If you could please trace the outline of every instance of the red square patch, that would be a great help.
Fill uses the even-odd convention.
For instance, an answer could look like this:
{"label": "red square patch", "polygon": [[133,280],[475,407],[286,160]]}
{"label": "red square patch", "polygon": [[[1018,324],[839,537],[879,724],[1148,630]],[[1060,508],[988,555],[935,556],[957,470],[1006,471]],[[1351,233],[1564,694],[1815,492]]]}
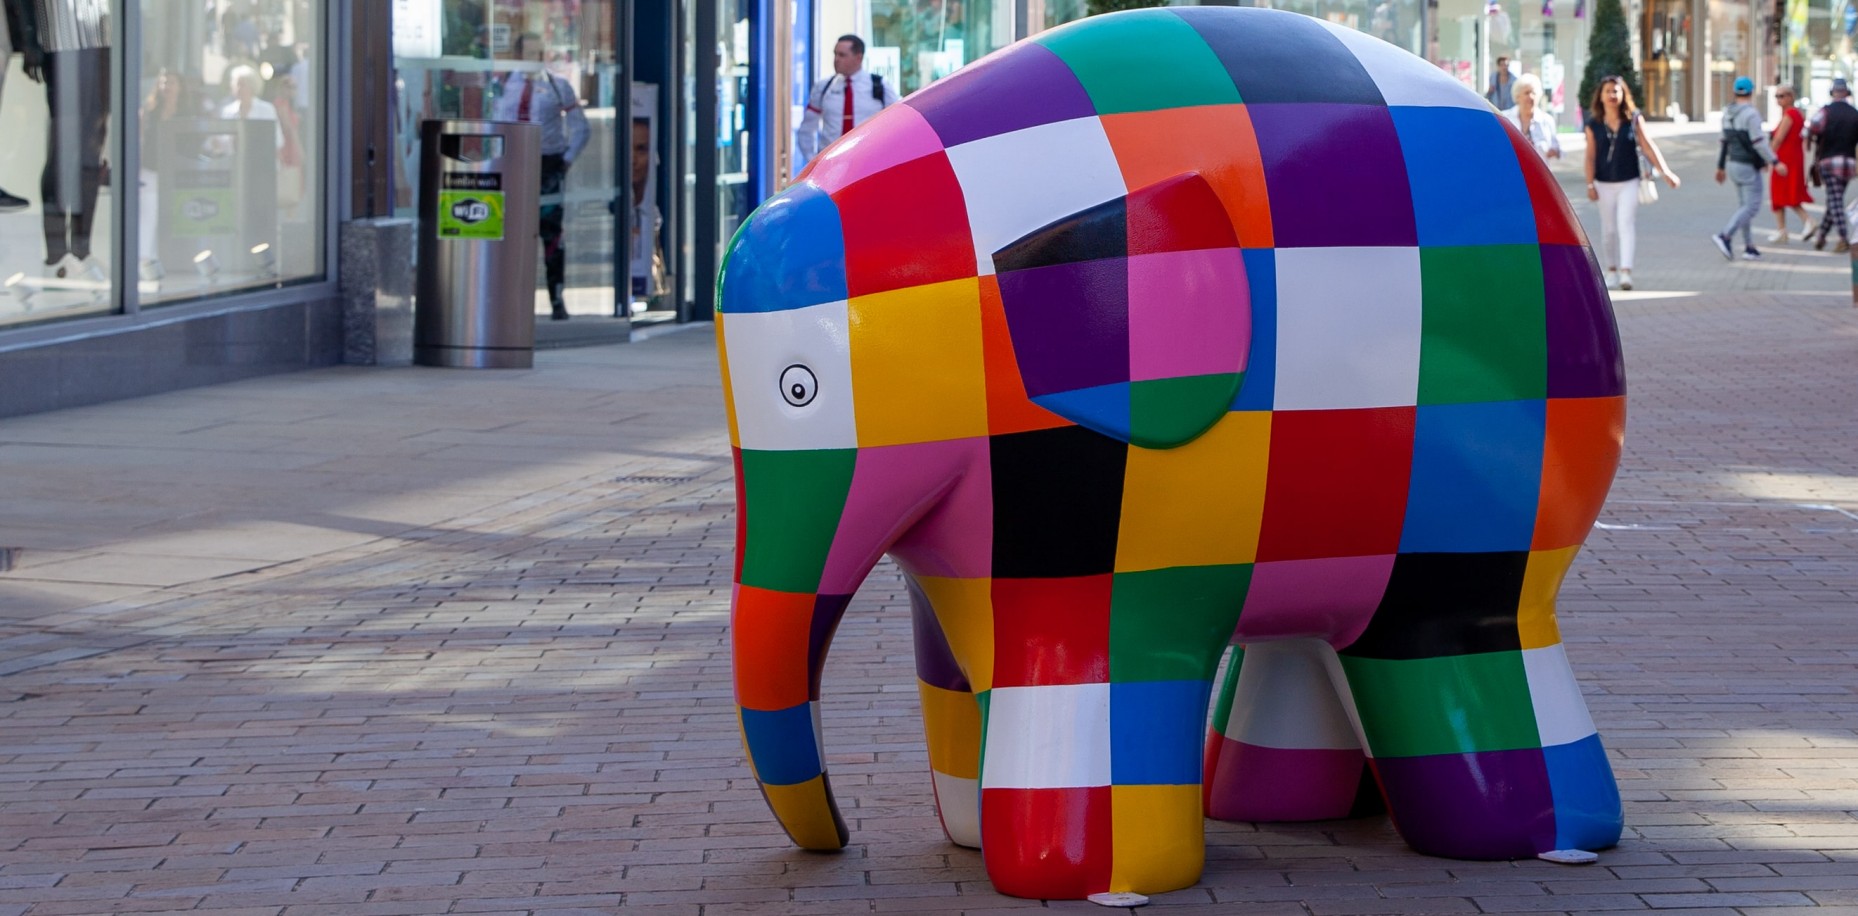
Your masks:
{"label": "red square patch", "polygon": [[937,152],[868,176],[831,195],[839,209],[844,234],[848,292],[851,297],[977,276],[978,266],[962,190],[945,152]]}
{"label": "red square patch", "polygon": [[1109,889],[1113,856],[1112,789],[1107,786],[1085,788],[983,788],[981,806],[982,844],[987,853],[988,877],[998,893],[1026,898],[1080,898]]}
{"label": "red square patch", "polygon": [[1262,561],[1384,555],[1398,552],[1408,493],[1415,425],[1414,406],[1350,410],[1278,411],[1273,418],[1263,517],[1257,560]]}
{"label": "red square patch", "polygon": [[995,653],[993,687],[1104,683],[1109,682],[1109,649],[1112,576],[1107,572],[1102,575],[1072,578],[994,579],[992,585]]}

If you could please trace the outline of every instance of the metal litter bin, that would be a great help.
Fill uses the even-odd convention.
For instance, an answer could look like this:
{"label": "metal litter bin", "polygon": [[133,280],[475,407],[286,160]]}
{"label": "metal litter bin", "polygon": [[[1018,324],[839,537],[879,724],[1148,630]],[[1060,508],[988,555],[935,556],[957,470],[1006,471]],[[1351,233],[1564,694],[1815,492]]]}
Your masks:
{"label": "metal litter bin", "polygon": [[477,368],[529,368],[533,365],[540,158],[540,128],[535,124],[477,120],[426,120],[421,129],[420,225],[414,359],[420,365]]}

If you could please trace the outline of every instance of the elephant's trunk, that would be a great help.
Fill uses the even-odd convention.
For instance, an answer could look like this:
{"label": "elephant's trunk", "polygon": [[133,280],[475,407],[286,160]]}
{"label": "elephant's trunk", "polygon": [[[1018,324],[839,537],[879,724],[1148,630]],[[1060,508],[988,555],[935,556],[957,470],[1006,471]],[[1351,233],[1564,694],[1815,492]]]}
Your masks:
{"label": "elephant's trunk", "polygon": [[795,843],[807,849],[832,850],[844,847],[850,837],[829,786],[819,725],[818,677],[825,647],[846,600],[772,591],[739,584],[734,588],[732,622],[735,685],[740,726],[754,773],[772,810]]}
{"label": "elephant's trunk", "polygon": [[737,466],[737,561],[731,623],[734,676],[740,726],[752,768],[774,813],[797,845],[816,850],[842,849],[850,835],[828,787],[819,724],[819,683],[828,644],[856,584],[838,594],[821,594],[821,587],[851,484],[852,451],[740,451]]}

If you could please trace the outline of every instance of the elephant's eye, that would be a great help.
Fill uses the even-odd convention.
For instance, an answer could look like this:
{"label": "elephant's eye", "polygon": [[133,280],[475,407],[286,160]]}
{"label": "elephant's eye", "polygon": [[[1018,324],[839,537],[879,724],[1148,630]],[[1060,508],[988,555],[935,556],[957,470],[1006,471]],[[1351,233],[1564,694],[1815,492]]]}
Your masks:
{"label": "elephant's eye", "polygon": [[811,403],[817,393],[818,387],[817,379],[811,370],[804,365],[794,364],[783,370],[780,380],[781,393],[785,400],[793,406],[802,407]]}

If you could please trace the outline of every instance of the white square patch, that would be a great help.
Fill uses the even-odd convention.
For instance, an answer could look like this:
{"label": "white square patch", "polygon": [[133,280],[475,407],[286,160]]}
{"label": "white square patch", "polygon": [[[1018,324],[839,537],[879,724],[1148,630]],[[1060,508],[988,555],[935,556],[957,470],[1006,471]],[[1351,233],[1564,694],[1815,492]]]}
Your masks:
{"label": "white square patch", "polygon": [[1110,684],[1095,684],[994,688],[989,696],[981,782],[984,788],[1071,788],[1111,785]]}
{"label": "white square patch", "polygon": [[1589,711],[1567,659],[1563,645],[1557,644],[1546,648],[1523,650],[1523,660],[1541,744],[1545,748],[1569,744],[1586,738],[1596,733]]}
{"label": "white square patch", "polygon": [[1037,229],[1092,206],[1126,195],[1127,191],[1117,159],[1098,118],[1088,117],[1041,125],[950,147],[946,152],[963,190],[981,275],[994,274],[993,252]]}
{"label": "white square patch", "polygon": [[1421,255],[1416,248],[1297,248],[1276,251],[1277,328],[1274,406],[1279,410],[1352,409],[1415,405],[1417,401],[1422,325]]}
{"label": "white square patch", "polygon": [[[728,314],[722,324],[732,398],[741,448],[759,450],[799,450],[856,448],[857,442],[849,348],[849,325],[847,301],[837,301],[798,309]],[[806,391],[791,390],[794,384],[811,387]],[[797,365],[805,371],[788,372]]]}
{"label": "white square patch", "polygon": [[1489,111],[1489,105],[1484,99],[1438,68],[1400,48],[1357,30],[1318,19],[1320,24],[1336,35],[1363,66],[1389,106],[1455,107]]}

